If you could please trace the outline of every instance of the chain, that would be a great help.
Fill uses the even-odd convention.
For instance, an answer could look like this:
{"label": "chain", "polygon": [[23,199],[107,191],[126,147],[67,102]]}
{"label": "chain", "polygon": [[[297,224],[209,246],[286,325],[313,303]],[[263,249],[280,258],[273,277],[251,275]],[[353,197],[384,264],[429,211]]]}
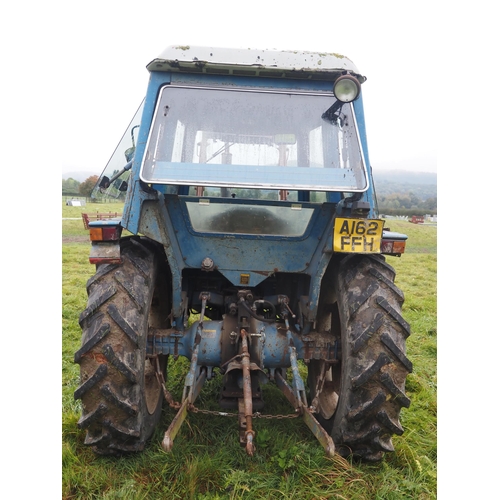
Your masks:
{"label": "chain", "polygon": [[[199,413],[208,415],[228,417],[237,417],[240,416],[236,413],[232,413],[201,409],[198,408],[193,405],[189,405],[189,410],[195,413]],[[299,410],[296,410],[296,412],[292,414],[282,415],[264,415],[259,412],[252,413],[252,418],[271,419],[289,419],[296,418],[300,416]]]}
{"label": "chain", "polygon": [[[164,376],[160,369],[158,359],[156,356],[156,372],[155,372],[157,379],[161,386],[166,400],[171,408],[178,409],[182,406],[180,403],[175,401],[173,397],[166,387]],[[194,413],[199,413],[208,415],[228,417],[238,417],[238,413],[232,413],[209,410],[201,409],[198,408],[192,404],[188,405],[188,409]],[[252,413],[252,418],[271,419],[290,419],[299,417],[301,413],[299,409],[296,409],[294,414],[280,415],[264,415],[259,412]]]}
{"label": "chain", "polygon": [[159,365],[159,361],[156,355],[156,370],[155,374],[158,381],[162,388],[164,396],[166,400],[169,404],[169,406],[175,409],[180,409],[181,405],[180,403],[176,402],[171,394],[167,389],[164,377]]}

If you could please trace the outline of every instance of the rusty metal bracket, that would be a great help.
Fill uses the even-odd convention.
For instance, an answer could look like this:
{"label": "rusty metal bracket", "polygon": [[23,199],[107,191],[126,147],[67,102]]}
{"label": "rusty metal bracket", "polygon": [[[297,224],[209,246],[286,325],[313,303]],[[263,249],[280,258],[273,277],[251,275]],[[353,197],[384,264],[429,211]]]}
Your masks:
{"label": "rusty metal bracket", "polygon": [[172,451],[172,447],[174,446],[174,440],[181,427],[182,424],[186,418],[188,411],[200,393],[202,387],[207,377],[207,371],[203,369],[200,374],[188,396],[182,403],[179,410],[165,433],[161,445],[165,451]]}
{"label": "rusty metal bracket", "polygon": [[170,452],[173,446],[173,442],[181,427],[181,426],[185,419],[188,411],[198,396],[206,379],[206,369],[202,369],[200,375],[191,389],[187,398],[182,403],[178,412],[172,421],[164,436],[162,443],[162,447],[166,452]]}
{"label": "rusty metal bracket", "polygon": [[[162,443],[163,449],[168,452],[172,449],[174,440],[180,429],[182,424],[186,418],[189,407],[193,405],[200,392],[203,385],[207,378],[207,371],[205,367],[201,368],[198,375],[198,351],[203,329],[203,320],[206,303],[209,297],[207,293],[202,293],[200,297],[202,298],[201,319],[199,323],[189,371],[186,377],[183,391],[182,400],[179,410],[165,433]],[[169,394],[164,385],[163,385],[165,393]]]}
{"label": "rusty metal bracket", "polygon": [[290,331],[288,328],[287,334],[287,338],[289,341],[289,348],[290,360],[292,371],[293,379],[293,386],[296,399],[304,406],[307,407],[307,401],[305,387],[304,383],[300,375],[299,370],[297,359],[296,350],[295,346],[293,344],[293,339]]}
{"label": "rusty metal bracket", "polygon": [[331,437],[325,429],[321,425],[314,416],[311,410],[296,398],[294,391],[278,370],[275,374],[275,381],[277,386],[281,389],[285,396],[302,416],[306,424],[323,447],[327,456],[331,458],[335,453],[335,446]]}
{"label": "rusty metal bracket", "polygon": [[[250,355],[248,347],[247,333],[245,329],[241,328],[241,333],[242,347],[241,360],[243,376],[243,402],[238,401],[239,413],[241,415],[244,413],[245,426],[244,424],[245,445],[247,454],[253,456],[255,449],[253,442],[255,435],[255,433],[252,428],[252,415],[253,411],[252,400],[251,372],[250,367]],[[240,422],[242,419],[240,416]]]}
{"label": "rusty metal bracket", "polygon": [[[293,407],[299,410],[306,424],[323,447],[328,457],[333,457],[335,452],[335,446],[331,437],[328,433],[321,425],[314,416],[312,409],[307,407],[307,400],[305,394],[305,388],[304,383],[300,375],[292,336],[289,328],[286,335],[289,342],[290,357],[292,368],[293,389],[283,377],[278,370],[275,374],[275,381],[277,385],[282,391]],[[285,323],[288,329],[288,321],[285,317]]]}

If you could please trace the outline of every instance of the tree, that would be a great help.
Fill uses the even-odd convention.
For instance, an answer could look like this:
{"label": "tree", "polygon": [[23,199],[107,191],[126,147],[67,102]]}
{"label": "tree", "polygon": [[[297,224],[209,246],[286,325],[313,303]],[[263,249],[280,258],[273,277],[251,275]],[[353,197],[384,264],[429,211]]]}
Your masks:
{"label": "tree", "polygon": [[433,197],[435,198],[430,198],[428,199],[422,204],[423,208],[428,209],[428,210],[433,212],[437,212],[437,197]]}
{"label": "tree", "polygon": [[69,179],[63,179],[62,182],[62,191],[63,195],[77,195],[79,192],[79,188],[80,182],[72,178],[67,178]]}
{"label": "tree", "polygon": [[79,192],[82,196],[89,197],[99,178],[97,175],[93,175],[87,179],[79,185]]}

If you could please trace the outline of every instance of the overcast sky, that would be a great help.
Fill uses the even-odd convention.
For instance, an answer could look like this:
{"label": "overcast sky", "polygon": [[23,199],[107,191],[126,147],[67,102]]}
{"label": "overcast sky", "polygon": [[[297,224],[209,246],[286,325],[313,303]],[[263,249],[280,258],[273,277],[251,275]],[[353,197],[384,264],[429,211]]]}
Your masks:
{"label": "overcast sky", "polygon": [[185,1],[181,2],[146,0],[139,2],[96,2],[92,0],[84,3],[60,3],[54,48],[58,55],[55,69],[59,76],[58,94],[55,98],[61,102],[60,139],[56,155],[62,172],[81,170],[101,173],[146,92],[148,73],[145,66],[169,45],[200,45],[218,47],[303,50],[340,53],[350,58],[368,79],[363,88],[370,160],[374,169],[399,169],[430,172],[436,172],[436,144],[434,130],[429,123],[430,106],[422,82],[422,74],[432,74],[434,62],[431,17],[422,4],[393,1],[320,1],[308,3],[253,1],[244,4],[231,1]]}

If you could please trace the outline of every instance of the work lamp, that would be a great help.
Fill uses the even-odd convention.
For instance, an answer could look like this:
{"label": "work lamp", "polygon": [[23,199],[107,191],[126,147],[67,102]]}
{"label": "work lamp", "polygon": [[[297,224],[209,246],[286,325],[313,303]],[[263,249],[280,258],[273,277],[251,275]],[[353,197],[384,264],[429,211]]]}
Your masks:
{"label": "work lamp", "polygon": [[333,91],[335,96],[338,100],[342,102],[347,103],[354,101],[359,95],[361,87],[359,81],[354,76],[346,74],[339,77],[335,82],[333,87]]}

